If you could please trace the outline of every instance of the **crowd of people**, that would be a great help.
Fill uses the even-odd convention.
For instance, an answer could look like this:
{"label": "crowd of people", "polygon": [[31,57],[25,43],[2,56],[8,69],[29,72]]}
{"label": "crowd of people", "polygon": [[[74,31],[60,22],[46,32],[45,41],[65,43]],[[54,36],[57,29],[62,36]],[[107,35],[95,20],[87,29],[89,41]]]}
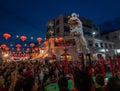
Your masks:
{"label": "crowd of people", "polygon": [[[59,87],[59,91],[120,91],[120,72],[119,70],[115,76],[108,79],[104,77],[103,76],[100,71],[94,69],[94,73],[96,74],[91,75],[89,69],[91,68],[87,67],[83,70],[80,62],[70,63],[69,63],[68,67],[69,69],[67,74],[70,76],[66,75],[65,68],[67,68],[65,67],[66,66],[56,62],[46,64],[41,62],[42,61],[36,60],[38,61],[29,61],[11,62],[0,62],[0,91],[44,91],[45,86],[46,86],[52,83],[57,83]],[[72,89],[68,89],[68,79],[71,79],[72,81],[73,88]],[[93,80],[93,76],[95,77],[95,81]]]}

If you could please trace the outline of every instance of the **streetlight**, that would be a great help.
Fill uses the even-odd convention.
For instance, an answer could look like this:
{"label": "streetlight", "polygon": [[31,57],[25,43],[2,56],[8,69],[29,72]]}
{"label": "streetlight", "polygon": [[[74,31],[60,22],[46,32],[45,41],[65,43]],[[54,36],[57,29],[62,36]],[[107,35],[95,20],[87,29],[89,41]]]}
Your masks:
{"label": "streetlight", "polygon": [[93,37],[97,34],[96,33],[94,30],[92,33]]}

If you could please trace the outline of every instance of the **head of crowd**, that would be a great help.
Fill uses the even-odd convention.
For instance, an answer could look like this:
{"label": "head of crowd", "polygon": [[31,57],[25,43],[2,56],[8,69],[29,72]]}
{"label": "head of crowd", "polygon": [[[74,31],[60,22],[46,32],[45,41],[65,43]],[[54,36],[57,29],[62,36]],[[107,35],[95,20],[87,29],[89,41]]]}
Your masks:
{"label": "head of crowd", "polygon": [[[68,68],[68,73],[66,73],[66,67],[64,64],[56,63],[58,62],[48,63],[43,63],[39,60],[37,60],[33,62],[32,61],[28,61],[24,62],[25,61],[15,62],[0,62],[0,91],[52,91],[50,90],[45,90],[45,87],[49,85],[50,84],[56,83],[58,85],[59,89],[55,91],[120,91],[120,71],[118,70],[115,74],[115,75],[108,78],[102,75],[102,71],[98,71],[99,66],[97,69],[93,67],[92,69],[88,67],[87,67],[83,69],[80,62],[74,62],[69,63]],[[68,88],[69,82],[68,84],[68,80],[71,80],[72,82],[72,88],[70,89]],[[89,70],[93,70],[94,68],[94,74],[91,75],[91,71]]]}

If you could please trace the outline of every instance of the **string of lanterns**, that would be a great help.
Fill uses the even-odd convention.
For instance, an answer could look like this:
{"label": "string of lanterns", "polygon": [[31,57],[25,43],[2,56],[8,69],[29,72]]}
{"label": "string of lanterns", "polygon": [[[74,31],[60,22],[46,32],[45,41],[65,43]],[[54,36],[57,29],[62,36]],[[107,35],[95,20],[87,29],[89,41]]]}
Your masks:
{"label": "string of lanterns", "polygon": [[[25,53],[28,54],[30,52],[34,53],[35,52],[38,51],[40,49],[38,48],[37,47],[35,48],[36,45],[35,45],[35,43],[31,42],[29,45],[30,47],[28,47],[25,50],[23,50],[24,52]],[[43,43],[44,45],[48,45],[49,44],[49,42],[55,41],[56,43],[59,43],[59,42],[63,41],[63,37],[56,38],[52,37],[47,40],[44,40],[44,42]],[[21,44],[17,44],[15,46],[16,47],[16,52],[15,53],[20,53],[22,50],[21,50],[21,47],[23,47]],[[0,45],[3,50],[8,51],[11,49],[6,44],[2,44]],[[12,36],[9,33],[5,33],[3,35],[4,38],[7,40]],[[27,40],[27,37],[25,35],[22,35],[22,36],[16,38],[19,38],[20,40],[23,41],[23,42]],[[42,42],[42,38],[41,37],[37,37],[36,40],[40,44]],[[13,47],[13,44],[12,44],[12,47]],[[13,52],[12,54],[14,54]],[[16,56],[17,54],[15,54]],[[14,50],[13,48],[12,48]],[[31,49],[33,49],[31,50]],[[27,45],[27,44],[26,44]],[[26,47],[26,46],[25,46]],[[31,47],[31,48],[30,48]]]}

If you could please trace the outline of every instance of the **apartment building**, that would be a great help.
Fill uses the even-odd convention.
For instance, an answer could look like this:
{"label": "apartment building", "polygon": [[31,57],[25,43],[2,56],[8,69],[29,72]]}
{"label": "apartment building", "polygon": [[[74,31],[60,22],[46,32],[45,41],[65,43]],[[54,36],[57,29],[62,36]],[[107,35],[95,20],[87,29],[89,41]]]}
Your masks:
{"label": "apartment building", "polygon": [[107,32],[103,34],[102,33],[102,38],[107,39],[105,40],[110,41],[114,43],[115,53],[115,54],[119,54],[120,52],[120,30],[118,29],[119,30],[115,30],[111,32]]}
{"label": "apartment building", "polygon": [[[97,59],[99,54],[104,54],[102,55],[106,58],[110,56],[113,56],[114,52],[114,43],[106,40],[104,39],[98,38],[100,34],[99,33],[99,27],[95,24],[92,22],[92,20],[85,18],[80,16],[80,19],[82,22],[84,35],[87,41],[89,49],[90,49],[91,58],[95,60]],[[72,60],[75,59],[73,60],[78,60],[80,59],[76,59],[79,55],[77,54],[75,41],[74,41],[73,37],[70,36],[70,29],[68,25],[68,15],[59,15],[59,16],[52,20],[49,20],[46,24],[47,29],[46,32],[46,38],[50,38],[51,36],[56,37],[64,37],[65,41],[69,41],[69,43],[70,43],[74,44],[68,48],[68,53],[70,57],[71,55]],[[55,50],[58,50],[54,53],[57,55],[60,55],[57,57],[59,57],[64,54],[63,50],[61,51],[59,47],[57,47],[56,45]],[[71,39],[73,41],[70,41]]]}

